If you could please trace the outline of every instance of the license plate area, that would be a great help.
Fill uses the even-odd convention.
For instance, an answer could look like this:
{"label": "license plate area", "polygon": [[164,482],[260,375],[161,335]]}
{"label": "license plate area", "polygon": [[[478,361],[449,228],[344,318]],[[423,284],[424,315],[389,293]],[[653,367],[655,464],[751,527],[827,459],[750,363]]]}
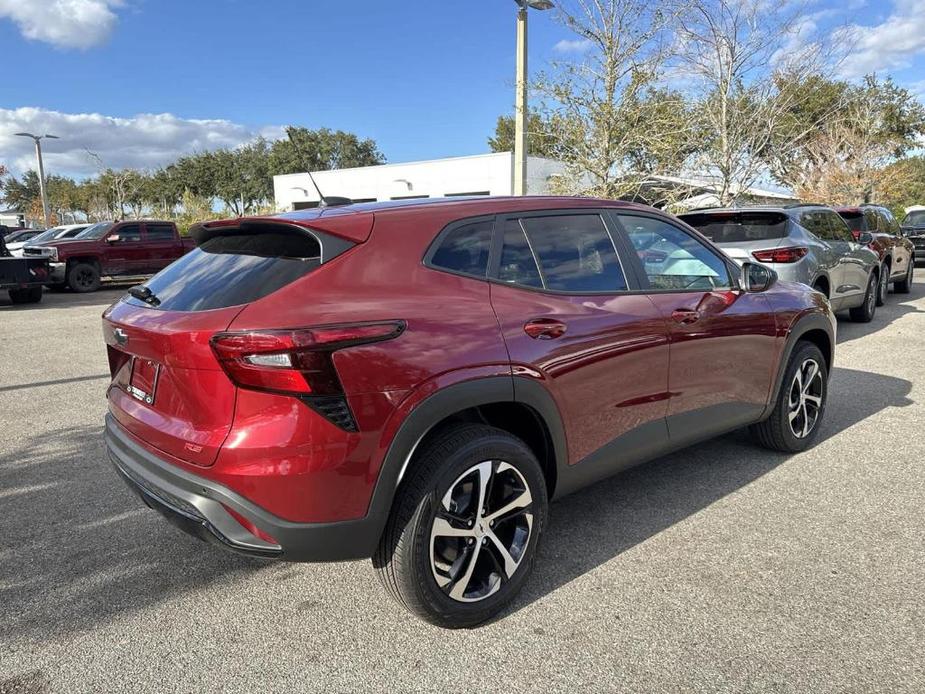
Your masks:
{"label": "license plate area", "polygon": [[150,360],[133,357],[129,384],[127,390],[131,396],[149,405],[153,404],[156,392],[160,368],[159,364]]}

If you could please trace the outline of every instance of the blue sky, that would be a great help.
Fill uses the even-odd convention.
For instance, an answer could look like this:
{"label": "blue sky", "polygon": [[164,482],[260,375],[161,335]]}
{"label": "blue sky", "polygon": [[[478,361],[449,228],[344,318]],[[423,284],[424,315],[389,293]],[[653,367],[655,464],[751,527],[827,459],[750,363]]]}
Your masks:
{"label": "blue sky", "polygon": [[[62,135],[62,141],[48,144],[49,168],[79,174],[93,173],[86,149],[98,152],[107,165],[155,166],[185,151],[236,144],[260,133],[277,137],[283,124],[339,128],[375,139],[390,162],[485,152],[497,115],[510,112],[513,96],[515,6],[511,0],[470,0],[466,2],[339,0],[72,0],[66,13],[58,0],[0,0],[0,39],[7,67],[0,104],[0,160],[17,171],[30,163],[28,141],[7,136],[10,129],[46,129]],[[849,23],[864,26],[849,69],[858,72],[874,69],[891,72],[903,83],[925,92],[925,0],[855,0],[847,10],[844,0],[818,0],[810,4],[807,22],[817,31]],[[565,54],[580,55],[579,46],[558,43],[576,38],[554,21],[553,12],[531,14],[530,68],[536,69]]]}

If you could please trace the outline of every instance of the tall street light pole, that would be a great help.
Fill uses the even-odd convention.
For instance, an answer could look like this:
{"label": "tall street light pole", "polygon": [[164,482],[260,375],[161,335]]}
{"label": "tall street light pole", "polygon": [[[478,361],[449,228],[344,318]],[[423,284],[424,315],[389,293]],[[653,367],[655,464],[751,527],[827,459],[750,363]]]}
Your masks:
{"label": "tall street light pole", "polygon": [[59,139],[57,136],[49,134],[41,135],[36,135],[24,132],[16,133],[17,136],[28,137],[34,139],[37,160],[38,174],[45,226],[47,228],[51,227],[50,220],[50,216],[49,205],[46,191],[44,169],[40,142],[42,138],[51,139]]}
{"label": "tall street light pole", "polygon": [[515,0],[519,7],[517,17],[516,85],[513,190],[514,195],[522,196],[527,194],[527,167],[528,145],[527,127],[528,107],[527,72],[527,31],[528,9],[543,10],[553,9],[554,5],[550,0]]}

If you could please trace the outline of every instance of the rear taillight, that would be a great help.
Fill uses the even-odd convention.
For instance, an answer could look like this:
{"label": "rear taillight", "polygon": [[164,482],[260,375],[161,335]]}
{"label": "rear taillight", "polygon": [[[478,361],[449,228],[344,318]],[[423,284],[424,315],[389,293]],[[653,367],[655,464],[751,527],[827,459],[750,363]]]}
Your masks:
{"label": "rear taillight", "polygon": [[231,380],[239,387],[296,396],[343,429],[355,430],[356,426],[345,400],[343,389],[332,360],[332,354],[340,349],[392,339],[399,336],[405,329],[404,321],[382,322],[293,329],[218,333],[211,340],[211,346],[220,364]]}
{"label": "rear taillight", "polygon": [[789,247],[760,251],[756,251],[752,253],[753,257],[760,262],[771,263],[795,263],[808,254],[808,248],[804,247]]}

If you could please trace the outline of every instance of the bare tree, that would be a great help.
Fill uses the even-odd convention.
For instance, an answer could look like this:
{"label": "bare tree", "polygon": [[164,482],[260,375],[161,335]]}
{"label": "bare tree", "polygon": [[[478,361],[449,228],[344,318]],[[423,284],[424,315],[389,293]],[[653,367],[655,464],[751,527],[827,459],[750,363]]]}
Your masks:
{"label": "bare tree", "polygon": [[612,197],[634,197],[649,171],[675,169],[686,156],[690,141],[690,117],[683,99],[675,92],[659,88],[658,77],[667,54],[671,33],[681,9],[673,0],[658,2],[647,0],[574,0],[559,3],[559,21],[578,35],[580,52],[574,60],[553,62],[551,69],[537,78],[535,91],[542,97],[542,119],[556,139],[556,154],[566,165],[566,173],[555,183],[560,192],[590,194]]}
{"label": "bare tree", "polygon": [[830,204],[854,205],[869,202],[882,196],[889,197],[891,192],[910,183],[910,172],[907,168],[889,166],[895,159],[895,141],[878,136],[883,116],[882,105],[872,100],[860,99],[849,104],[841,117],[830,120],[806,146],[809,156],[802,177],[794,189],[802,199],[825,201]]}
{"label": "bare tree", "polygon": [[819,43],[804,40],[805,14],[800,6],[781,4],[772,5],[765,0],[692,0],[692,5],[680,25],[676,55],[673,65],[676,78],[684,82],[695,100],[701,123],[704,147],[692,166],[714,177],[721,204],[730,204],[771,171],[774,157],[783,156],[821,125],[840,105],[834,103],[810,120],[793,119],[793,113],[800,110],[801,102],[815,97],[812,90],[793,88],[830,69],[833,61],[832,50]]}
{"label": "bare tree", "polygon": [[96,164],[99,171],[99,183],[106,192],[112,214],[121,220],[126,218],[126,206],[131,206],[139,200],[139,196],[143,183],[143,176],[136,170],[127,168],[116,170],[105,166],[100,156],[88,149],[87,154]]}

